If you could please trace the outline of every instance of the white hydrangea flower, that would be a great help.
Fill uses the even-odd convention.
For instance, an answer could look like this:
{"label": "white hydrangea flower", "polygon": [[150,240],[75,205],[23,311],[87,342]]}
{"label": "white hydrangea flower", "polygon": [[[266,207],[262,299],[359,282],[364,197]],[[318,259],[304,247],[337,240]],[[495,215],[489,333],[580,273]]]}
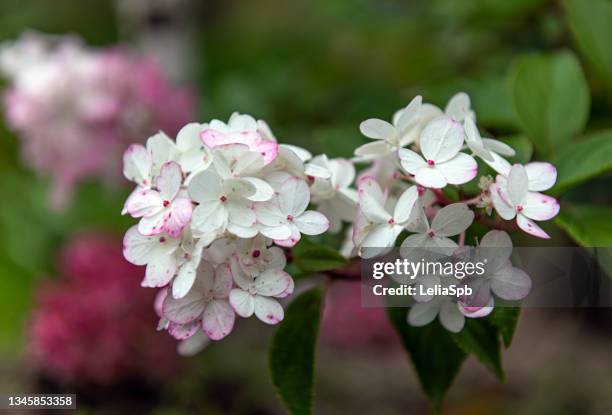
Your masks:
{"label": "white hydrangea flower", "polygon": [[351,222],[355,216],[358,196],[356,190],[349,187],[353,182],[355,178],[355,169],[352,163],[348,160],[340,158],[329,160],[326,155],[320,155],[311,160],[308,166],[315,165],[329,172],[329,178],[313,178],[310,188],[312,198],[312,202],[317,206],[317,210],[324,214],[330,222],[329,232],[336,233],[341,229],[342,221]]}
{"label": "white hydrangea flower", "polygon": [[293,290],[293,280],[286,272],[276,269],[268,269],[263,272],[250,275],[245,273],[235,260],[231,260],[231,268],[237,288],[232,289],[229,296],[230,303],[235,311],[239,316],[248,318],[255,314],[260,321],[269,324],[276,324],[284,319],[284,311],[280,304],[274,297],[281,298],[290,294]]}
{"label": "white hydrangea flower", "polygon": [[427,219],[421,211],[419,216],[413,228],[418,233],[408,236],[402,243],[400,251],[403,258],[409,257],[411,251],[415,249],[421,249],[438,252],[450,256],[458,245],[450,237],[461,234],[472,224],[474,218],[474,214],[465,203],[456,203],[445,206],[437,212],[430,225]]}
{"label": "white hydrangea flower", "polygon": [[546,190],[553,186],[556,180],[556,169],[550,163],[531,163],[525,166],[516,163],[510,170],[507,177],[498,174],[496,181],[489,189],[494,208],[503,219],[508,220],[516,218],[518,226],[527,233],[540,238],[548,239],[549,235],[540,228],[534,221],[543,221],[551,219],[558,214],[560,208],[556,199],[538,192],[539,191]]}
{"label": "white hydrangea flower", "polygon": [[376,141],[362,145],[355,150],[355,155],[360,157],[371,158],[379,157],[394,152],[410,144],[415,141],[418,135],[418,130],[420,118],[420,112],[422,104],[422,96],[417,96],[402,110],[400,115],[394,117],[393,124],[383,120],[377,119],[369,119],[360,123],[360,130],[363,135]]}
{"label": "white hydrangea flower", "polygon": [[504,231],[493,230],[485,234],[477,248],[465,247],[465,255],[469,254],[474,262],[480,262],[484,264],[485,274],[473,277],[465,282],[472,290],[472,295],[461,300],[461,304],[464,310],[473,311],[485,306],[493,307],[494,303],[493,294],[504,300],[515,301],[525,298],[531,290],[531,278],[522,270],[511,265],[510,258],[513,246],[509,235]]}
{"label": "white hydrangea flower", "polygon": [[176,253],[180,241],[165,234],[150,236],[143,235],[139,232],[137,224],[130,228],[126,233],[123,242],[123,253],[125,258],[134,265],[146,265],[145,277],[141,284],[144,287],[162,287],[166,285],[171,281],[177,270],[178,266],[178,261]]}
{"label": "white hydrangea flower", "polygon": [[177,299],[170,295],[166,296],[163,305],[163,314],[169,321],[182,325],[195,324],[199,327],[200,321],[204,333],[212,340],[220,340],[229,334],[233,329],[235,318],[235,314],[228,300],[233,284],[231,269],[228,264],[221,265],[214,269],[210,264],[202,263],[198,270],[198,277],[189,293],[184,297]]}
{"label": "white hydrangea flower", "polygon": [[456,185],[466,183],[474,178],[477,173],[477,162],[470,156],[460,152],[464,141],[464,130],[460,123],[452,118],[444,116],[431,121],[422,132],[420,141],[421,151],[424,157],[409,149],[400,149],[399,154],[402,168],[408,173],[413,175],[416,182],[424,187],[437,188],[442,188],[449,184]]}
{"label": "white hydrangea flower", "polygon": [[[310,194],[308,186],[303,180],[293,177],[284,181],[280,186],[278,194],[272,201],[255,204],[254,210],[258,220],[261,224],[260,232],[264,235],[275,240],[276,245],[289,247],[294,246],[301,238],[301,234],[316,235],[323,233],[329,228],[329,220],[322,214],[313,210],[306,210],[310,201]],[[287,229],[290,235],[283,237]]]}
{"label": "white hydrangea flower", "polygon": [[382,190],[378,184],[373,178],[365,177],[359,182],[359,208],[366,222],[358,231],[362,234],[358,237],[361,257],[368,258],[379,255],[394,245],[395,241],[401,232],[407,228],[411,229],[419,211],[419,196],[417,186],[412,186],[404,191],[397,201],[391,214],[385,206],[385,198]]}

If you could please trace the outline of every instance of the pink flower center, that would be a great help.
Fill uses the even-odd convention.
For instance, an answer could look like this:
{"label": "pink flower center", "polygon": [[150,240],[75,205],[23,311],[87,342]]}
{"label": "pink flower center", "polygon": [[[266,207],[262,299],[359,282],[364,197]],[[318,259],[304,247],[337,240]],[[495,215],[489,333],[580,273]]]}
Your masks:
{"label": "pink flower center", "polygon": [[431,160],[427,160],[427,163],[430,167],[435,165],[435,161],[430,159]]}
{"label": "pink flower center", "polygon": [[261,251],[259,250],[254,250],[252,253],[252,257],[254,258],[258,258],[261,254]]}
{"label": "pink flower center", "polygon": [[435,235],[434,231],[430,230],[427,234],[430,238],[433,238]]}
{"label": "pink flower center", "polygon": [[313,176],[309,175],[306,176],[308,182],[311,183],[312,183],[316,180],[315,179]]}
{"label": "pink flower center", "polygon": [[163,202],[163,206],[166,207],[170,204],[170,201],[168,200],[164,200]]}
{"label": "pink flower center", "polygon": [[516,208],[516,210],[518,213],[522,212],[524,208],[523,207],[522,205],[518,205]]}
{"label": "pink flower center", "polygon": [[422,196],[425,192],[425,188],[423,186],[417,185],[417,191],[419,196]]}
{"label": "pink flower center", "polygon": [[159,242],[162,243],[164,243],[166,240],[167,239],[163,236],[159,238]]}
{"label": "pink flower center", "polygon": [[287,220],[290,222],[292,222],[294,219],[293,215],[287,215]]}
{"label": "pink flower center", "polygon": [[395,224],[395,220],[392,218],[390,218],[387,223],[391,225]]}
{"label": "pink flower center", "polygon": [[223,195],[222,195],[219,200],[223,203],[227,201],[227,197]]}

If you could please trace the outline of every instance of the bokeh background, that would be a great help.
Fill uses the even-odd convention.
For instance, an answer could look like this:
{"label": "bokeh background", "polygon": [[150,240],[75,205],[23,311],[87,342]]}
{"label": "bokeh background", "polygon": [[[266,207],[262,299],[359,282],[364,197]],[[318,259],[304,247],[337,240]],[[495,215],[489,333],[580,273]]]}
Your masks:
{"label": "bokeh background", "polygon": [[[352,149],[366,140],[358,132],[359,122],[370,117],[387,118],[417,94],[440,106],[458,90],[469,92],[481,127],[516,146],[523,162],[533,157],[533,144],[521,135],[509,81],[514,61],[525,53],[570,50],[578,55],[592,94],[587,132],[612,128],[612,94],[600,67],[573,35],[567,3],[541,0],[434,0],[412,1],[388,0],[224,0],[157,0],[77,1],[3,0],[0,4],[0,40],[13,40],[27,29],[56,34],[78,34],[91,47],[123,46],[158,59],[173,82],[192,89],[197,97],[197,121],[228,117],[235,110],[267,120],[280,140],[304,146],[313,152],[350,158]],[[137,287],[143,270],[128,265],[121,259],[120,238],[131,222],[119,214],[130,187],[91,180],[81,184],[65,212],[54,211],[49,205],[49,179],[24,167],[18,139],[1,118],[0,127],[0,392],[77,392],[79,412],[97,414],[151,413],[168,415],[193,413],[284,414],[268,378],[267,349],[273,330],[255,321],[240,322],[245,327],[194,357],[175,357],[173,340],[155,330],[156,318],[146,291]],[[612,414],[612,357],[612,313],[605,309],[555,310],[524,310],[513,345],[504,357],[508,382],[501,384],[474,361],[469,361],[449,393],[445,414]],[[382,312],[360,309],[355,283],[332,285],[320,340],[315,405],[315,413],[427,413],[427,404],[412,370]],[[600,220],[591,245],[610,245],[612,217],[609,213],[611,176],[605,174],[562,195],[562,207],[578,203],[597,203]],[[547,226],[555,245],[574,245],[577,236],[552,223]],[[536,159],[551,160],[556,154],[535,151]],[[36,341],[47,344],[47,355],[36,350]],[[65,319],[83,314],[67,328]],[[98,301],[91,300],[91,292],[100,293]]]}

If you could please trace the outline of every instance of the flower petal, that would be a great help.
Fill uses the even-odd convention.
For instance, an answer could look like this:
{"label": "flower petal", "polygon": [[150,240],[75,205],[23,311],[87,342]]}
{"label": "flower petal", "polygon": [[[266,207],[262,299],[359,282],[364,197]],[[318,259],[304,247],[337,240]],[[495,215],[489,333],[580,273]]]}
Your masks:
{"label": "flower petal", "polygon": [[528,218],[539,221],[543,221],[548,220],[554,217],[558,214],[560,207],[556,199],[550,196],[535,192],[528,192],[522,205],[523,209],[521,213]]}
{"label": "flower petal", "polygon": [[401,224],[405,222],[410,218],[413,211],[418,204],[417,204],[419,196],[417,186],[412,186],[404,191],[398,200],[394,208],[394,212],[393,217],[396,223]]}
{"label": "flower petal", "polygon": [[533,221],[529,219],[525,216],[521,214],[517,214],[517,223],[520,228],[527,233],[540,238],[545,239],[550,239],[550,236],[543,230]]}
{"label": "flower petal", "polygon": [[235,313],[228,300],[215,299],[208,303],[202,315],[202,328],[206,335],[212,340],[219,340],[227,336],[232,331],[235,320]]}
{"label": "flower petal", "polygon": [[420,141],[421,151],[425,159],[434,161],[436,163],[442,163],[453,158],[460,150],[463,144],[464,138],[464,130],[460,123],[447,116],[441,116],[429,122],[421,134]]}
{"label": "flower petal", "polygon": [[493,279],[491,284],[491,288],[494,293],[501,298],[506,300],[513,301],[520,300],[526,297],[529,293],[532,286],[532,282],[530,278],[523,270],[513,267],[508,262],[508,265],[497,272],[493,275]]}
{"label": "flower petal", "polygon": [[308,186],[305,181],[295,178],[291,178],[283,183],[281,186],[278,198],[279,206],[282,213],[296,217],[302,214],[306,209],[310,200],[310,196]]}
{"label": "flower petal", "polygon": [[165,298],[163,305],[163,316],[172,322],[180,324],[185,324],[195,320],[199,320],[206,306],[206,302],[202,293],[197,290],[192,290],[182,298],[177,299],[169,295]]}
{"label": "flower petal", "polygon": [[477,155],[486,161],[492,162],[493,158],[492,154],[485,147],[483,141],[474,122],[471,118],[466,118],[464,123],[465,137],[466,143],[471,150]]}
{"label": "flower petal", "polygon": [[525,167],[519,164],[512,165],[512,167],[508,175],[507,186],[507,190],[509,202],[515,207],[521,205],[528,191],[528,178]]}
{"label": "flower petal", "polygon": [[274,299],[256,295],[254,299],[254,312],[258,319],[265,323],[270,324],[276,324],[283,320],[284,316],[284,311],[282,307],[278,301]]}
{"label": "flower petal", "polygon": [[252,295],[243,290],[239,288],[235,288],[231,290],[229,297],[229,301],[231,305],[234,310],[239,316],[247,318],[254,314],[254,299]]}
{"label": "flower petal", "polygon": [[449,301],[445,301],[440,308],[439,317],[441,324],[448,330],[454,333],[460,332],[463,328],[465,323],[465,319],[464,315],[460,312],[458,307],[456,303]]}
{"label": "flower petal", "polygon": [[500,193],[500,189],[497,184],[493,184],[489,187],[489,191],[493,205],[498,214],[505,220],[509,220],[514,218],[516,214],[516,210],[503,199]]}
{"label": "flower petal", "polygon": [[529,182],[528,187],[530,191],[544,191],[550,189],[555,184],[557,177],[557,170],[553,164],[545,162],[533,162],[525,165],[525,168]]}
{"label": "flower petal", "polygon": [[229,264],[223,264],[218,266],[215,270],[215,274],[214,283],[212,287],[212,293],[214,298],[221,299],[228,297],[233,285],[233,276]]}
{"label": "flower petal", "polygon": [[400,161],[401,166],[407,173],[415,175],[418,170],[424,167],[427,167],[427,163],[420,155],[415,152],[411,150],[402,148],[403,149],[399,149],[398,154]]}
{"label": "flower petal", "polygon": [[294,223],[297,227],[301,233],[308,235],[318,235],[323,233],[329,229],[330,223],[328,219],[322,213],[315,211],[310,210],[303,213],[294,219]]}
{"label": "flower petal", "polygon": [[374,141],[362,145],[356,148],[354,152],[355,155],[370,158],[387,154],[394,150],[384,141]]}
{"label": "flower petal", "polygon": [[434,300],[427,302],[417,303],[412,306],[408,314],[407,319],[408,323],[412,326],[419,327],[427,325],[433,321],[436,317],[440,309],[440,305],[439,301]]}
{"label": "flower petal", "polygon": [[200,203],[210,201],[218,201],[222,193],[222,184],[221,179],[214,171],[210,170],[203,171],[193,176],[189,182],[188,191],[189,196],[195,201]]}
{"label": "flower petal", "polygon": [[171,161],[162,165],[160,173],[156,181],[156,185],[159,190],[160,197],[164,200],[172,201],[179,192],[183,177],[182,176],[182,172],[179,164],[173,161]]}
{"label": "flower petal", "polygon": [[486,149],[503,156],[512,157],[516,155],[515,151],[512,147],[505,143],[501,141],[493,139],[487,138],[482,138],[483,142]]}
{"label": "flower petal", "polygon": [[454,158],[442,163],[436,164],[436,170],[440,171],[448,183],[456,185],[466,183],[473,179],[477,174],[477,170],[478,168],[477,163],[474,158],[464,153],[458,153]]}
{"label": "flower petal", "polygon": [[371,221],[378,223],[387,223],[391,217],[384,207],[385,199],[384,195],[379,185],[374,178],[365,176],[359,183],[358,190],[359,207],[364,216]]}
{"label": "flower petal", "polygon": [[369,119],[362,122],[359,127],[362,134],[367,137],[374,139],[386,139],[394,137],[396,133],[395,128],[391,124],[386,121],[378,119]]}
{"label": "flower petal", "polygon": [[286,290],[291,283],[291,276],[282,270],[268,269],[258,276],[255,281],[254,285],[259,295],[268,296],[277,296]]}
{"label": "flower petal", "polygon": [[151,189],[143,189],[135,193],[131,194],[126,204],[126,210],[133,218],[152,216],[160,212],[163,208],[163,201],[160,196],[159,192]]}
{"label": "flower petal", "polygon": [[186,262],[180,267],[177,275],[172,284],[172,295],[175,299],[179,299],[184,297],[191,289],[194,283],[196,276],[196,270],[194,266],[191,262]]}
{"label": "flower petal", "polygon": [[149,154],[144,146],[140,144],[133,144],[128,147],[123,156],[123,173],[126,178],[142,186],[149,186],[152,184],[149,182],[151,166],[151,159]]}
{"label": "flower petal", "polygon": [[193,211],[191,225],[194,230],[203,233],[207,233],[214,232],[226,225],[228,218],[228,213],[224,206],[220,201],[216,200],[217,201],[209,201],[200,203]]}
{"label": "flower petal", "polygon": [[436,168],[427,167],[423,167],[417,171],[415,176],[415,180],[419,185],[430,188],[442,188],[446,186],[447,182],[444,176],[440,170]]}
{"label": "flower petal", "polygon": [[464,231],[472,224],[474,217],[473,211],[469,209],[467,205],[463,203],[454,203],[444,207],[438,211],[431,224],[431,229],[437,236],[452,236],[457,235]]}

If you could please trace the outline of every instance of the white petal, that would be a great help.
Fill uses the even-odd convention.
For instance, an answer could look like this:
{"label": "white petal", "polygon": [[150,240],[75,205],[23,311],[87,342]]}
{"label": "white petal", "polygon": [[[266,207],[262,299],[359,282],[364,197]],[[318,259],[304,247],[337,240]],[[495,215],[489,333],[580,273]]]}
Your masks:
{"label": "white petal", "polygon": [[195,201],[200,203],[208,201],[218,201],[222,193],[221,179],[214,171],[206,170],[193,176],[189,182],[188,191],[189,196]]}
{"label": "white petal", "polygon": [[422,132],[420,139],[421,152],[426,160],[431,160],[437,163],[441,163],[451,159],[459,152],[463,144],[464,138],[464,130],[460,123],[446,116],[442,116],[430,121]]}
{"label": "white petal", "polygon": [[151,167],[152,175],[156,176],[159,172],[163,164],[169,161],[175,160],[178,156],[178,150],[172,140],[167,135],[162,132],[159,132],[147,140],[146,146],[151,158]]}
{"label": "white petal", "polygon": [[327,168],[311,163],[310,163],[305,166],[304,174],[317,178],[321,178],[325,179],[331,177],[331,173]]}
{"label": "white petal", "polygon": [[399,149],[398,154],[400,159],[400,163],[403,169],[407,172],[411,174],[416,174],[418,170],[424,167],[427,167],[427,163],[425,161],[420,155],[410,149],[403,149]]}
{"label": "white petal", "polygon": [[256,226],[252,225],[247,227],[235,224],[236,223],[229,222],[227,225],[227,231],[232,234],[240,238],[246,239],[255,237],[259,232]]}
{"label": "white petal", "polygon": [[138,225],[139,232],[145,235],[155,235],[161,233],[165,231],[165,224],[168,211],[169,210],[165,209],[153,215],[144,217],[141,219]]}
{"label": "white petal", "polygon": [[370,157],[381,156],[389,153],[394,150],[384,141],[375,141],[373,142],[367,143],[360,146],[355,149],[354,154],[357,156]]}
{"label": "white petal", "polygon": [[210,201],[201,203],[193,210],[191,226],[195,230],[202,233],[208,233],[217,231],[219,228],[223,228],[226,224],[228,219],[228,213],[224,206],[220,201],[216,200],[217,201]]}
{"label": "white petal", "polygon": [[442,325],[448,330],[454,333],[458,333],[463,329],[465,322],[465,318],[459,310],[457,304],[449,301],[445,301],[442,305],[440,309],[439,318]]}
{"label": "white petal", "polygon": [[452,236],[457,235],[466,230],[471,224],[474,218],[474,214],[465,203],[454,203],[444,207],[438,211],[431,224],[431,228],[437,236]]}
{"label": "white petal", "polygon": [[189,338],[182,341],[177,345],[177,353],[181,356],[185,356],[187,357],[195,355],[204,349],[210,342],[207,336],[204,335],[202,331],[199,331]]}
{"label": "white petal", "polygon": [[521,213],[528,218],[539,221],[543,221],[548,220],[554,217],[558,214],[560,207],[556,199],[552,197],[536,192],[528,192],[523,201],[523,209]]}
{"label": "white petal", "polygon": [[493,272],[502,267],[509,259],[511,255],[513,246],[510,237],[506,232],[497,230],[492,230],[485,234],[482,238],[479,246],[481,253],[480,255],[487,260],[487,270],[492,270]]}
{"label": "white petal", "polygon": [[493,139],[487,138],[483,138],[483,142],[486,149],[490,150],[492,152],[508,157],[512,157],[516,155],[515,151],[512,147],[501,141]]}
{"label": "white petal", "polygon": [[265,271],[256,278],[254,285],[259,295],[268,296],[276,296],[284,292],[288,288],[291,283],[291,276],[282,270],[270,269]]}
{"label": "white petal", "polygon": [[291,234],[291,227],[284,225],[277,226],[267,227],[265,226],[260,228],[260,233],[266,237],[275,240],[284,240],[290,238]]}
{"label": "white petal", "polygon": [[160,212],[163,208],[163,201],[160,196],[159,192],[151,189],[143,189],[130,195],[125,208],[130,215],[135,218],[142,217],[152,216]]}
{"label": "white petal", "polygon": [[445,162],[437,164],[435,165],[436,170],[440,171],[448,183],[457,185],[466,183],[473,179],[477,174],[477,163],[474,158],[464,153],[458,153],[455,157]]}
{"label": "white petal", "polygon": [[214,283],[212,287],[212,293],[215,298],[220,299],[226,298],[228,297],[233,285],[233,277],[232,273],[228,264],[223,264],[218,266],[215,270],[214,275]]}
{"label": "white petal", "polygon": [[484,160],[492,162],[493,158],[492,154],[484,147],[483,139],[482,139],[474,122],[471,118],[466,118],[464,124],[466,143],[473,152]]}
{"label": "white petal", "polygon": [[399,131],[403,132],[407,129],[415,125],[418,120],[418,116],[421,108],[422,102],[422,97],[419,95],[414,98],[400,113],[396,118],[397,122],[393,122],[397,127]]}
{"label": "white petal", "polygon": [[524,299],[530,292],[532,284],[530,277],[523,271],[517,268],[513,267],[508,263],[508,266],[501,269],[494,274],[491,286],[492,291],[498,296],[503,299],[512,301]]}
{"label": "white petal", "polygon": [[510,163],[506,160],[497,154],[493,152],[491,153],[493,161],[484,160],[486,164],[487,164],[492,168],[498,173],[505,176],[509,174],[511,167]]}
{"label": "white petal", "polygon": [[329,229],[330,223],[328,219],[322,214],[316,211],[306,211],[294,219],[294,223],[297,227],[301,233],[308,235],[318,235],[323,233]]}
{"label": "white petal", "polygon": [[527,233],[540,238],[545,239],[550,239],[550,236],[543,230],[533,221],[529,219],[525,216],[521,214],[517,214],[517,223],[520,228]]}
{"label": "white petal", "polygon": [[304,181],[296,178],[292,178],[284,182],[281,186],[278,198],[279,205],[281,212],[282,212],[288,215],[298,216],[304,212],[308,205],[310,198],[308,186]]}
{"label": "white petal", "polygon": [[274,194],[274,189],[268,183],[261,179],[251,177],[247,177],[243,179],[253,185],[255,189],[255,193],[249,196],[248,199],[252,201],[266,201],[271,199]]}
{"label": "white petal", "polygon": [[447,182],[444,176],[440,170],[436,168],[426,167],[421,167],[416,173],[415,177],[415,181],[422,186],[430,188],[442,188],[446,186]]}
{"label": "white petal", "polygon": [[282,307],[277,300],[257,295],[254,299],[254,312],[258,319],[265,323],[270,324],[276,324],[283,320],[284,316],[284,311]]}
{"label": "white petal", "polygon": [[530,191],[542,191],[550,189],[555,184],[557,176],[557,171],[554,165],[544,162],[533,162],[525,165],[525,169],[528,177],[528,187]]}
{"label": "white petal", "polygon": [[418,191],[416,186],[412,186],[404,191],[398,200],[395,206],[394,211],[393,217],[396,223],[401,224],[405,223],[410,218],[414,208],[417,204],[419,196]]}
{"label": "white petal", "polygon": [[469,95],[463,92],[460,92],[451,97],[445,109],[445,113],[449,116],[460,122],[467,118],[471,118],[473,113],[470,108],[471,104],[470,100]]}
{"label": "white petal", "polygon": [[184,151],[194,148],[199,148],[202,144],[200,137],[200,134],[203,129],[204,125],[197,123],[189,123],[181,128],[177,134],[176,143],[179,150]]}
{"label": "white petal", "polygon": [[360,125],[360,130],[363,135],[370,138],[375,139],[386,139],[394,137],[396,133],[395,128],[391,124],[386,121],[378,119],[369,119],[364,121]]}
{"label": "white petal", "polygon": [[279,146],[279,150],[283,148],[289,149],[290,150],[298,156],[302,162],[306,162],[312,158],[312,154],[310,152],[303,148],[294,145],[284,144],[280,144]]}
{"label": "white petal", "polygon": [[391,217],[384,207],[385,199],[384,195],[378,183],[372,177],[367,177],[361,180],[360,180],[358,193],[359,203],[359,207],[364,216],[371,221],[378,223],[387,223]]}
{"label": "white petal", "polygon": [[146,287],[162,287],[168,284],[177,271],[178,264],[175,255],[171,254],[157,257],[148,263],[146,268],[145,277],[141,283],[141,286]]}
{"label": "white petal", "polygon": [[286,215],[281,212],[278,206],[271,202],[262,202],[254,204],[253,209],[259,222],[267,227],[285,226],[287,223]]}
{"label": "white petal", "polygon": [[229,301],[231,305],[234,310],[239,316],[247,318],[254,314],[254,301],[253,296],[241,289],[236,288],[231,290],[229,297]]}
{"label": "white petal", "polygon": [[133,144],[128,147],[123,156],[123,175],[129,180],[143,186],[150,186],[151,184],[149,181],[151,166],[151,160],[149,154],[146,150],[145,147],[139,144]]}
{"label": "white petal", "polygon": [[212,340],[219,340],[227,336],[232,331],[235,320],[235,313],[227,300],[223,300],[215,299],[208,303],[202,315],[202,327],[205,334]]}
{"label": "white petal", "polygon": [[187,262],[181,266],[177,275],[172,284],[172,296],[177,299],[183,298],[189,291],[192,287],[196,277],[196,270],[191,262]]}
{"label": "white petal", "polygon": [[185,324],[199,319],[203,313],[206,303],[201,293],[195,290],[191,290],[187,295],[180,299],[176,299],[170,295],[166,297],[163,304],[163,315],[172,322],[180,324]]}
{"label": "white petal", "polygon": [[134,225],[126,233],[123,240],[123,254],[126,259],[133,264],[138,265],[144,265],[152,261],[159,256],[171,255],[178,248],[178,242],[174,239],[164,236],[146,236],[141,234],[138,230],[138,226]]}
{"label": "white petal", "polygon": [[516,213],[515,209],[504,200],[501,196],[499,186],[496,184],[492,184],[489,188],[490,195],[495,209],[500,216],[505,220],[509,220],[515,217]]}
{"label": "white petal", "polygon": [[229,222],[244,227],[252,227],[255,223],[257,219],[254,210],[249,207],[246,203],[242,203],[238,201],[234,202],[234,201],[228,202],[225,203],[225,208],[227,209],[229,217]]}
{"label": "white petal", "polygon": [[514,206],[521,205],[528,191],[528,178],[525,167],[519,164],[512,165],[512,167],[508,176],[507,185],[507,190],[509,201]]}
{"label": "white petal", "polygon": [[411,308],[408,314],[407,319],[408,323],[412,326],[419,327],[424,326],[432,322],[436,317],[439,311],[440,307],[439,301],[433,300],[432,301],[414,304]]}
{"label": "white petal", "polygon": [[385,223],[376,227],[370,231],[364,240],[362,244],[363,247],[372,248],[387,248],[393,246],[398,236],[402,231],[402,227],[397,225],[389,225]]}
{"label": "white petal", "polygon": [[193,206],[191,200],[187,198],[179,197],[173,201],[168,212],[166,212],[165,218],[164,229],[168,234],[174,238],[178,237],[183,229],[189,222],[191,218],[193,210]]}

